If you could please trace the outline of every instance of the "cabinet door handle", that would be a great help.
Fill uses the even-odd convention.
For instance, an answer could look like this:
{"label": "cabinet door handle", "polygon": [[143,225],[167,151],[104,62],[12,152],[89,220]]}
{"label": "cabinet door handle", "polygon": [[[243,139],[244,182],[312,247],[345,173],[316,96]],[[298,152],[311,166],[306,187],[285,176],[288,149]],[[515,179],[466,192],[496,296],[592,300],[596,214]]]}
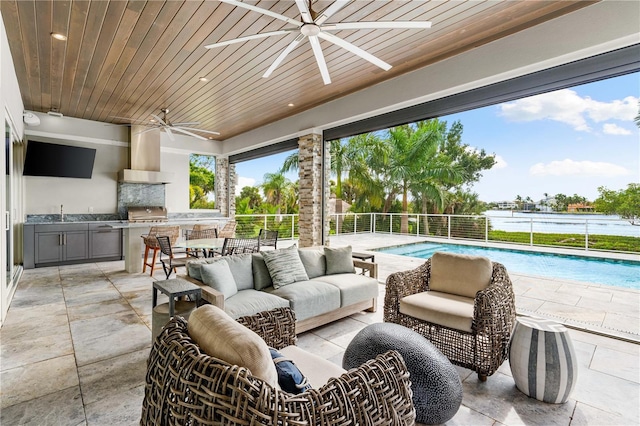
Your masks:
{"label": "cabinet door handle", "polygon": [[10,213],[9,211],[5,211],[6,221],[5,223],[6,225],[5,231],[9,231],[10,229]]}
{"label": "cabinet door handle", "polygon": [[63,245],[62,233],[60,233],[59,236],[59,245]]}

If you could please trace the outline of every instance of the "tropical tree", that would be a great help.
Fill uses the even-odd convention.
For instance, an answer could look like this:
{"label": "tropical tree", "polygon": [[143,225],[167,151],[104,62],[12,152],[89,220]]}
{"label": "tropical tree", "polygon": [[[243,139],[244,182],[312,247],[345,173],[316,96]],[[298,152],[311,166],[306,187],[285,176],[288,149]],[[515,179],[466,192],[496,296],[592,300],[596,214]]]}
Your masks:
{"label": "tropical tree", "polygon": [[414,125],[405,125],[392,128],[388,130],[387,138],[383,142],[387,152],[386,158],[387,162],[385,171],[390,181],[396,183],[390,192],[400,194],[402,201],[401,232],[408,233],[408,198],[409,192],[427,195],[439,206],[443,205],[442,186],[443,181],[454,181],[459,179],[461,171],[458,165],[452,163],[450,159],[440,153],[439,149],[445,135],[439,121],[435,119],[418,122]]}
{"label": "tropical tree", "polygon": [[636,225],[640,226],[640,184],[634,183],[629,183],[626,189],[618,191],[610,190],[603,186],[598,188],[599,196],[594,203],[596,210],[606,214],[616,214],[629,221],[632,225]]}
{"label": "tropical tree", "polygon": [[190,209],[203,209],[214,208],[214,201],[208,201],[209,194],[215,193],[215,174],[213,170],[215,169],[215,158],[211,156],[195,154],[191,154],[189,163],[190,169],[190,186],[189,190],[190,196]]}
{"label": "tropical tree", "polygon": [[277,207],[277,214],[281,214],[282,201],[287,188],[291,183],[284,175],[281,171],[274,173],[266,173],[264,176],[264,181],[261,185],[267,202]]}
{"label": "tropical tree", "polygon": [[258,187],[252,186],[246,186],[242,188],[240,195],[236,198],[242,199],[248,198],[247,206],[252,209],[258,208],[263,201]]}

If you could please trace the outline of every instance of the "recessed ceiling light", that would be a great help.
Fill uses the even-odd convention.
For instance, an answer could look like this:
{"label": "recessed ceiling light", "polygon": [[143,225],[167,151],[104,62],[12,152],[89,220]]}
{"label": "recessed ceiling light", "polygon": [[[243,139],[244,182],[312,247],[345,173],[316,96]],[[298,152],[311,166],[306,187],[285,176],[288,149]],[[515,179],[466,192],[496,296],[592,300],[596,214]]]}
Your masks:
{"label": "recessed ceiling light", "polygon": [[204,77],[199,77],[199,81],[203,82],[207,82],[209,81],[208,78]]}
{"label": "recessed ceiling light", "polygon": [[208,137],[209,140],[213,140],[214,138],[215,137],[210,137],[212,136]]}
{"label": "recessed ceiling light", "polygon": [[67,40],[67,36],[64,35],[59,33],[52,32],[51,34],[50,32],[51,37],[52,37],[58,40],[65,41]]}
{"label": "recessed ceiling light", "polygon": [[156,121],[155,119],[150,119],[149,121],[153,123],[157,122]]}
{"label": "recessed ceiling light", "polygon": [[293,103],[289,103],[288,106],[291,107],[295,106]]}

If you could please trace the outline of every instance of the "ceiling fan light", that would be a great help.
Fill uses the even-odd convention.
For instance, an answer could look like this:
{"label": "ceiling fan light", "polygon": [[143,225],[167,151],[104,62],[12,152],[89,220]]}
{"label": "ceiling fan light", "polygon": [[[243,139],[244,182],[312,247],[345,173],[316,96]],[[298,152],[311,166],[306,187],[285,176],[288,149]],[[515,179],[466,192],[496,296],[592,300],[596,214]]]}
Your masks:
{"label": "ceiling fan light", "polygon": [[318,35],[320,31],[320,27],[314,24],[305,24],[300,28],[300,32],[305,36],[309,37]]}
{"label": "ceiling fan light", "polygon": [[50,33],[50,34],[52,38],[54,38],[58,40],[65,41],[67,40],[67,36],[64,35],[64,34],[53,32]]}

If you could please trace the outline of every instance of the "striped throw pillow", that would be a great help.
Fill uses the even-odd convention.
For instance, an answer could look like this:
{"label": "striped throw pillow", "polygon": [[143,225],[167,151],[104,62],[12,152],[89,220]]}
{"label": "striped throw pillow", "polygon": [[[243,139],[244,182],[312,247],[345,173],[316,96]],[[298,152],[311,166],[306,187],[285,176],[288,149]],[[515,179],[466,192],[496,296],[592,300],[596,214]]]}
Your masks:
{"label": "striped throw pillow", "polygon": [[273,287],[277,289],[283,286],[300,281],[305,281],[309,279],[303,264],[300,258],[296,245],[287,248],[261,252],[273,283]]}

